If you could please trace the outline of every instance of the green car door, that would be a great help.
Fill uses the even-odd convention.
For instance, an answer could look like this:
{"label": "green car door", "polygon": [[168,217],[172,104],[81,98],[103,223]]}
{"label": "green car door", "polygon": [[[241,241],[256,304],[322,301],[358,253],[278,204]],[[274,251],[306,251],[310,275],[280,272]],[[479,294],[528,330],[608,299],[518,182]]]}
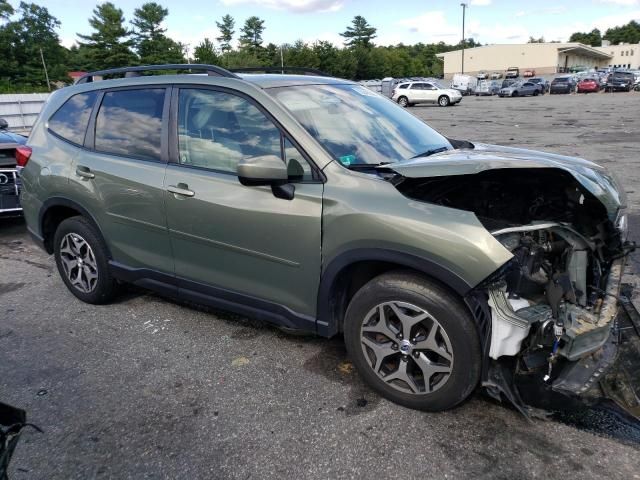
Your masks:
{"label": "green car door", "polygon": [[152,270],[166,274],[173,275],[173,264],[164,208],[164,179],[167,155],[162,133],[163,127],[163,116],[168,117],[169,103],[164,86],[105,90],[99,99],[97,111],[89,124],[86,146],[76,155],[69,180],[69,197],[87,209],[95,219],[103,233],[115,262],[128,268]]}
{"label": "green car door", "polygon": [[[173,153],[165,177],[165,199],[168,227],[179,285],[192,289],[211,287],[214,297],[223,291],[247,300],[255,299],[282,307],[296,314],[311,318],[315,316],[321,261],[321,219],[323,184],[315,178],[311,166],[294,144],[262,110],[247,97],[230,91],[196,87],[175,89],[171,128],[178,130],[169,138]],[[295,194],[292,200],[276,198],[270,186],[242,186],[235,172],[240,159],[262,155],[277,155],[287,163],[291,181],[295,183]]]}

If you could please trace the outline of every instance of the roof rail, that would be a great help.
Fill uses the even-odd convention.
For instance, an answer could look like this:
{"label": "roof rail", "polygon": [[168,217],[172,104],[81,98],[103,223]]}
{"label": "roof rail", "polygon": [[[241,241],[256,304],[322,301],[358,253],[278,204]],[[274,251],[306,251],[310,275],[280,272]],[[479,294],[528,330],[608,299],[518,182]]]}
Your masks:
{"label": "roof rail", "polygon": [[205,64],[164,64],[162,65],[153,65],[135,66],[116,68],[91,72],[85,74],[77,79],[75,84],[89,83],[93,81],[94,77],[108,75],[124,74],[125,78],[130,77],[140,76],[141,72],[150,71],[173,70],[197,70],[206,72],[210,76],[217,76],[233,78],[241,78],[230,71],[218,66]]}
{"label": "roof rail", "polygon": [[269,67],[253,67],[235,68],[230,70],[231,72],[238,73],[253,73],[257,72],[272,73],[282,73],[291,72],[321,76],[332,76],[327,73],[317,69],[304,67],[296,67],[292,66],[288,67],[274,66]]}

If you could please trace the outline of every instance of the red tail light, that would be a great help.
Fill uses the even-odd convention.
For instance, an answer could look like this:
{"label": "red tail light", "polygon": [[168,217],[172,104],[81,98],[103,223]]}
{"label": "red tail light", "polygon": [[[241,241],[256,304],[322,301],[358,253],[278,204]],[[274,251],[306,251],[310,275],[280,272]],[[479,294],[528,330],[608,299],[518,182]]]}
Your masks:
{"label": "red tail light", "polygon": [[31,147],[25,146],[17,146],[15,153],[16,162],[18,167],[25,167],[30,158],[32,151]]}

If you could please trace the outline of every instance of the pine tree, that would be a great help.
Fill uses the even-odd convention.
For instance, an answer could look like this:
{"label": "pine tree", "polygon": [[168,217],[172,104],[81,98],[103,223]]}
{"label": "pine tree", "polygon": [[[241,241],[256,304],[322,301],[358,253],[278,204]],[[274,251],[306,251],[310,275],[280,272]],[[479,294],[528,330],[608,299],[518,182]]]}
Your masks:
{"label": "pine tree", "polygon": [[347,26],[346,31],[339,34],[345,38],[345,45],[352,47],[361,47],[370,48],[373,46],[372,41],[376,36],[377,29],[369,24],[364,17],[357,15],[352,21],[352,26]]}
{"label": "pine tree", "polygon": [[93,11],[93,15],[89,20],[89,24],[95,31],[89,35],[77,34],[84,42],[79,42],[81,47],[84,46],[88,49],[90,68],[96,70],[130,65],[135,62],[135,56],[131,50],[133,42],[130,38],[131,33],[124,25],[125,20],[121,9],[116,8],[112,2],[106,2],[96,6]]}
{"label": "pine tree", "polygon": [[251,16],[246,20],[244,25],[241,30],[240,43],[240,50],[246,50],[255,54],[262,48],[262,41],[263,43],[262,34],[265,29],[263,20],[256,16]]}
{"label": "pine tree", "polygon": [[141,64],[155,64],[178,63],[184,62],[184,57],[181,45],[165,35],[166,29],[162,28],[162,23],[169,14],[169,10],[154,2],[149,2],[134,10],[134,18],[131,22],[134,28],[133,35],[135,44],[140,60]]}
{"label": "pine tree", "polygon": [[216,25],[220,32],[220,36],[216,37],[216,39],[220,45],[220,48],[224,54],[225,53],[231,51],[232,47],[231,43],[235,32],[234,28],[235,26],[235,20],[228,13],[221,18],[221,22],[216,21]]}

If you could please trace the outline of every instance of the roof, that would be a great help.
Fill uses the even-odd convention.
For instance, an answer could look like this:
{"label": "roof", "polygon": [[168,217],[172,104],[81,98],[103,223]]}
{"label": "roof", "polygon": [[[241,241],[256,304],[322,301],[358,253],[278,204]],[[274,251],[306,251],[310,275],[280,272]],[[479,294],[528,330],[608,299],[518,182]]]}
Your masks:
{"label": "roof", "polygon": [[[492,44],[466,49],[465,51],[469,52],[474,50],[492,48],[524,47],[531,48],[537,48],[541,46],[556,46],[559,52],[563,52],[576,51],[584,55],[590,56],[602,59],[612,58],[611,55],[593,47],[583,44],[575,42],[557,43],[548,42],[546,43],[536,43],[514,44]],[[447,52],[437,53],[436,57],[443,59],[448,54],[459,52],[462,50],[461,49]]]}
{"label": "roof", "polygon": [[302,75],[262,74],[242,74],[235,78],[231,78],[201,74],[168,74],[164,75],[146,75],[134,77],[99,80],[78,84],[71,87],[80,91],[115,87],[150,84],[211,84],[230,87],[239,82],[245,81],[259,88],[265,89],[278,87],[319,84],[352,84],[352,81],[329,77]]}

